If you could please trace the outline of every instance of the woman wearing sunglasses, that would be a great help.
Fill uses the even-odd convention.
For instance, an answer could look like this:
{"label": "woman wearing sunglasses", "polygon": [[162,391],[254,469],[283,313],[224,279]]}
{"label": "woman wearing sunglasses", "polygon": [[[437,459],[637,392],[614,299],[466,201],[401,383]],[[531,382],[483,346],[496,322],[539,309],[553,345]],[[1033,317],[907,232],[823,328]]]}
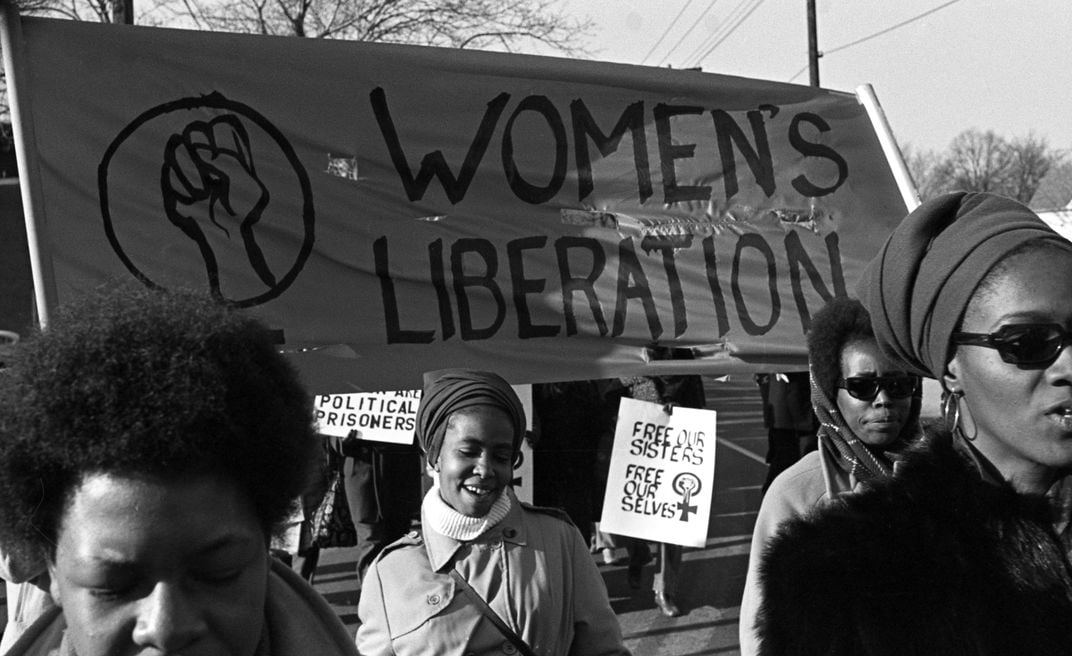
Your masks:
{"label": "woman wearing sunglasses", "polygon": [[1072,349],[1067,348],[1072,320],[1072,246],[1020,203],[985,193],[954,193],[928,201],[903,220],[868,269],[861,284],[881,348],[899,368],[937,378],[943,385],[945,421],[905,454],[895,476],[830,504],[813,516],[787,522],[771,543],[760,571],[763,600],[758,623],[762,654],[1057,654],[1072,650],[1072,531],[1069,527],[1072,498]]}
{"label": "woman wearing sunglasses", "polygon": [[749,656],[757,652],[754,625],[760,601],[759,566],[764,549],[781,524],[788,519],[800,516],[843,494],[852,492],[868,481],[889,478],[898,453],[919,434],[919,377],[908,373],[885,357],[878,347],[867,311],[858,300],[838,296],[829,302],[814,316],[808,337],[813,409],[820,421],[818,450],[808,453],[776,478],[764,496],[754,530],[739,625],[742,655]]}

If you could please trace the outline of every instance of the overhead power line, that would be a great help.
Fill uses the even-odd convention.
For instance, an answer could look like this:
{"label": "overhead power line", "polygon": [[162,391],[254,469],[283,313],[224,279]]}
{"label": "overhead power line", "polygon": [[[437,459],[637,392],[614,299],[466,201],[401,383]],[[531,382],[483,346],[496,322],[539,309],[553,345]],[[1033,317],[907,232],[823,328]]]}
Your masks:
{"label": "overhead power line", "polygon": [[726,14],[725,19],[693,49],[688,56],[679,58],[685,67],[697,59],[698,54],[702,52],[727,31],[729,27],[743,11],[743,9],[748,3],[758,1],[756,0],[741,0],[738,4]]}
{"label": "overhead power line", "polygon": [[658,39],[641,61],[641,65],[645,64],[647,61],[676,24],[683,14],[693,2],[695,0],[688,0],[682,7],[677,14]]}
{"label": "overhead power line", "polygon": [[700,56],[696,60],[694,65],[699,66],[701,62],[705,59],[720,45],[740,27],[740,26],[765,1],[763,0],[756,0],[744,15],[717,41]]}
{"label": "overhead power line", "polygon": [[[828,50],[821,51],[820,56],[824,56],[838,52],[886,34],[923,18],[960,1],[961,0],[950,0],[944,3],[913,17],[869,35],[856,40]],[[791,82],[808,70],[808,66],[806,65],[792,76],[788,81]]]}
{"label": "overhead power line", "polygon": [[711,11],[718,0],[712,0],[702,12],[693,21],[687,30],[680,36],[674,44],[660,60],[658,64],[660,67],[669,59],[672,54],[695,29]]}

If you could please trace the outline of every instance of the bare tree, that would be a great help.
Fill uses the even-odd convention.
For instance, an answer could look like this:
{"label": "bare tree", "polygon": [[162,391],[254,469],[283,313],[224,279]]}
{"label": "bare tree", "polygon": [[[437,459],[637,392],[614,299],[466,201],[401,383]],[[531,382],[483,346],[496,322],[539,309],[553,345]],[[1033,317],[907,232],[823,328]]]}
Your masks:
{"label": "bare tree", "polygon": [[[248,33],[415,44],[447,47],[516,50],[527,42],[548,46],[567,55],[582,56],[590,53],[585,44],[593,28],[591,19],[571,17],[558,8],[555,0],[138,0],[137,23],[147,25]],[[21,14],[42,15],[97,22],[112,22],[119,0],[16,0]],[[9,120],[6,87],[0,72],[0,127]]]}
{"label": "bare tree", "polygon": [[39,15],[64,18],[75,20],[110,23],[112,19],[115,2],[111,0],[17,0],[20,13],[24,15]]}
{"label": "bare tree", "polygon": [[1006,141],[992,130],[982,131],[973,128],[962,132],[953,139],[946,157],[937,172],[942,185],[953,189],[1002,193],[1008,188],[1013,160]]}
{"label": "bare tree", "polygon": [[909,144],[902,148],[902,154],[914,184],[921,199],[925,200],[943,192],[942,181],[938,173],[943,164],[943,158],[933,150],[917,150]]}
{"label": "bare tree", "polygon": [[1008,140],[991,130],[983,131],[973,128],[964,131],[955,137],[946,151],[938,153],[931,151],[914,152],[909,146],[904,149],[905,159],[922,199],[926,199],[948,191],[987,191],[1014,198],[1026,204],[1031,202],[1042,180],[1051,169],[1065,161],[1066,154],[1049,146],[1046,140],[1033,134]]}
{"label": "bare tree", "polygon": [[1048,145],[1046,140],[1029,133],[1026,137],[1015,139],[1008,144],[1012,162],[1009,179],[1009,195],[1026,204],[1032,201],[1042,180],[1051,169],[1062,162],[1065,154],[1053,150]]}
{"label": "bare tree", "polygon": [[146,9],[141,15],[140,22],[221,31],[415,44],[448,47],[512,50],[527,41],[541,43],[567,54],[583,54],[587,52],[583,44],[591,29],[590,20],[571,17],[559,10],[554,0],[155,0],[157,4]]}

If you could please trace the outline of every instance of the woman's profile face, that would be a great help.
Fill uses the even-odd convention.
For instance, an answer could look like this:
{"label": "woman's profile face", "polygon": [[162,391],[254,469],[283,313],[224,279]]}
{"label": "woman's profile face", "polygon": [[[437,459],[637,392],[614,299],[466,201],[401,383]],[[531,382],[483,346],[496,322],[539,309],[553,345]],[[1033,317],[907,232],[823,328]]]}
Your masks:
{"label": "woman's profile face", "polygon": [[[886,390],[880,388],[876,396],[870,400],[854,398],[845,388],[838,388],[836,402],[844,420],[859,439],[869,446],[884,447],[896,442],[903,432],[911,410],[911,397],[895,398]],[[846,379],[854,377],[869,378],[907,375],[905,371],[897,368],[883,355],[874,339],[851,341],[841,351],[841,376]]]}
{"label": "woman's profile face", "polygon": [[67,624],[67,637],[78,656],[115,656],[146,653],[181,654],[185,656],[252,656],[262,635],[268,564],[266,539],[250,502],[234,483],[218,475],[201,474],[174,480],[96,474],[87,476],[74,490],[60,524],[54,562],[50,563],[53,596],[62,608]]}
{"label": "woman's profile face", "polygon": [[[959,345],[947,368],[946,387],[962,391],[967,412],[962,412],[961,425],[964,432],[1008,480],[1014,481],[1056,468],[1072,466],[1072,349],[1063,348],[1052,363],[1037,365],[1020,365],[1004,362],[997,350],[981,346]],[[1072,328],[1072,252],[1052,248],[1013,256],[992,282],[974,295],[963,318],[961,330],[965,332],[990,333],[1005,325],[1029,323],[1058,323],[1066,329]]]}
{"label": "woman's profile face", "polygon": [[438,482],[442,499],[457,512],[470,517],[482,517],[488,514],[496,500],[512,479],[514,452],[514,425],[505,411],[492,406],[478,406],[452,415],[448,422],[438,460]]}

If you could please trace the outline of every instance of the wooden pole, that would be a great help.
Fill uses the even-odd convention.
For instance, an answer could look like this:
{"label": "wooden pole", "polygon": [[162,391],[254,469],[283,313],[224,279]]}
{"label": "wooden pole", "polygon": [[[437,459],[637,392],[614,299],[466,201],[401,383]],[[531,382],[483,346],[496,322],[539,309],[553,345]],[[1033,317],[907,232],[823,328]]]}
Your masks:
{"label": "wooden pole", "polygon": [[118,24],[134,24],[134,15],[133,0],[113,0],[113,23]]}
{"label": "wooden pole", "polygon": [[815,0],[807,0],[808,39],[809,43],[809,58],[810,86],[815,87],[820,87],[818,62],[820,55],[817,43],[817,28]]}

